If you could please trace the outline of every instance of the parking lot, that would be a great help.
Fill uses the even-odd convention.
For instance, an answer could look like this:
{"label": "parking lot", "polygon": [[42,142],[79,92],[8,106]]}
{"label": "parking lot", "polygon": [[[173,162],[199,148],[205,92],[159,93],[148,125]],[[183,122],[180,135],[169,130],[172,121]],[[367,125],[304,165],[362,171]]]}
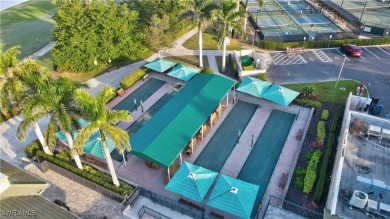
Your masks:
{"label": "parking lot", "polygon": [[[270,53],[273,59],[273,63],[268,71],[268,76],[273,82],[285,84],[290,83],[316,82],[321,81],[336,80],[341,68],[344,58],[343,53],[340,48],[327,48],[325,49],[320,49],[306,50],[301,54],[289,56],[283,51]],[[365,46],[361,48],[363,53],[361,57],[354,57],[346,56],[345,60],[345,64],[341,73],[341,79],[352,79],[364,82],[369,91],[370,97],[380,98],[379,103],[384,105],[384,109],[379,116],[390,118],[390,46]],[[305,61],[293,61],[301,59]]]}

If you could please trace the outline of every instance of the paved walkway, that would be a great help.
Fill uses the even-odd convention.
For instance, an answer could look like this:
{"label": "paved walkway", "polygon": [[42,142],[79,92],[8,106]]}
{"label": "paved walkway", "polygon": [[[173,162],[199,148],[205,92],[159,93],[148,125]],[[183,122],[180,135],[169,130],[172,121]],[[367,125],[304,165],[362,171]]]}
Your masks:
{"label": "paved walkway", "polygon": [[12,7],[20,4],[29,0],[0,0],[0,11],[2,11]]}
{"label": "paved walkway", "polygon": [[51,42],[33,54],[32,53],[32,58],[36,59],[44,55],[48,52],[55,46],[56,42],[53,41]]}
{"label": "paved walkway", "polygon": [[119,219],[126,218],[122,215],[120,203],[102,195],[69,179],[50,170],[44,173],[36,166],[33,164],[26,167],[27,171],[39,177],[44,179],[51,184],[48,188],[40,194],[51,201],[58,199],[65,203],[69,207],[71,212],[82,218],[87,219],[103,218],[104,217],[115,219]]}

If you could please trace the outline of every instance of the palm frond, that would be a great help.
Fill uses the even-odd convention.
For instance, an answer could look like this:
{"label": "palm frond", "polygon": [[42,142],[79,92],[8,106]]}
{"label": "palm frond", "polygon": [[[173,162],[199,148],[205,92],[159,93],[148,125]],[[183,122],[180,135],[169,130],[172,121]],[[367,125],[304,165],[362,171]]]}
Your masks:
{"label": "palm frond", "polygon": [[106,103],[115,95],[115,93],[114,89],[110,86],[105,86],[100,93],[97,98],[100,101],[105,104]]}
{"label": "palm frond", "polygon": [[127,110],[109,110],[107,113],[107,122],[110,124],[116,124],[121,121],[131,121],[132,119]]}
{"label": "palm frond", "polygon": [[84,90],[80,89],[77,89],[75,93],[75,97],[74,97],[78,106],[81,110],[83,117],[89,118],[93,118],[96,116],[98,108],[97,110],[96,106],[97,108],[96,98],[91,94]]}
{"label": "palm frond", "polygon": [[33,125],[39,121],[46,116],[46,113],[44,112],[39,112],[34,115],[29,116],[31,117],[24,118],[24,119],[20,124],[17,130],[17,138],[22,141],[24,141],[27,134],[27,132],[31,127]]}
{"label": "palm frond", "polygon": [[102,130],[105,136],[105,137],[109,137],[113,142],[114,143],[117,150],[120,151],[125,151],[123,150],[130,151],[131,149],[130,140],[129,136],[127,132],[115,126],[107,125],[107,124],[103,126],[102,127],[101,131]]}
{"label": "palm frond", "polygon": [[99,125],[95,123],[90,123],[79,131],[74,143],[74,147],[77,148],[82,149],[84,145],[95,132],[99,130]]}
{"label": "palm frond", "polygon": [[55,112],[56,118],[58,121],[60,129],[66,132],[70,132],[71,130],[71,121],[70,117],[66,111],[65,106],[62,104],[61,104],[57,106]]}
{"label": "palm frond", "polygon": [[56,133],[58,130],[56,124],[55,119],[52,117],[49,122],[47,127],[44,133],[44,138],[48,147],[49,147],[50,151],[53,151],[56,143],[56,139],[57,139]]}

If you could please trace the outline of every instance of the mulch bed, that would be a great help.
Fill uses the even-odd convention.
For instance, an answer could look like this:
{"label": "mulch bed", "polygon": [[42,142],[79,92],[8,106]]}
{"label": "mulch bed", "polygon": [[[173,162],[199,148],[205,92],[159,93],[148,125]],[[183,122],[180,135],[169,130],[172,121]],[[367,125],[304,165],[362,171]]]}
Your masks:
{"label": "mulch bed", "polygon": [[[323,149],[322,150],[323,153],[317,166],[317,175],[316,182],[313,187],[312,192],[307,196],[307,200],[304,199],[305,193],[301,190],[296,188],[294,184],[295,184],[296,176],[293,176],[285,199],[296,204],[301,205],[307,204],[312,201],[314,201],[314,195],[316,188],[326,148],[327,139],[329,135],[330,128],[332,120],[337,108],[343,109],[344,105],[337,104],[331,103],[322,103],[322,108],[316,109],[315,110],[308,129],[295,169],[301,168],[306,170],[309,161],[306,159],[305,154],[308,152],[313,152],[309,147],[310,144],[316,140],[317,128],[317,123],[321,120],[321,116],[322,110],[327,109],[329,112],[329,119],[325,122],[326,126],[326,136]],[[336,141],[338,136],[343,114],[342,112],[338,122],[338,126],[335,132],[335,143],[333,147],[332,154],[330,158],[327,170],[327,176],[330,176],[332,172],[334,163],[336,148]],[[330,181],[330,177],[327,177],[325,182],[324,191],[321,199],[319,204],[317,208],[312,210],[322,213],[325,207]]]}

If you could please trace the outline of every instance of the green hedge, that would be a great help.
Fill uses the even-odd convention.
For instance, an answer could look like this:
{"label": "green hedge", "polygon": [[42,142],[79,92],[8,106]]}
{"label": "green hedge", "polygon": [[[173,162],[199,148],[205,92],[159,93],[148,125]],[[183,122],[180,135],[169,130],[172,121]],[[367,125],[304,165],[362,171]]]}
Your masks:
{"label": "green hedge", "polygon": [[322,105],[321,102],[311,100],[307,99],[295,99],[294,102],[301,105],[314,107],[319,108],[321,108]]}
{"label": "green hedge", "polygon": [[321,119],[326,121],[329,117],[329,111],[325,109],[326,110],[323,110],[321,115]]}
{"label": "green hedge", "polygon": [[325,127],[325,122],[323,121],[319,121],[317,127],[317,139],[319,140],[321,144],[323,144],[326,136]]}
{"label": "green hedge", "polygon": [[317,174],[316,176],[317,165],[321,156],[322,152],[320,150],[316,150],[312,156],[307,168],[306,173],[304,180],[304,185],[303,189],[304,193],[308,194],[311,192],[316,179]]}
{"label": "green hedge", "polygon": [[37,151],[41,150],[41,146],[39,141],[40,140],[36,139],[24,148],[24,151],[27,155],[27,157],[31,158],[35,156],[37,152]]}
{"label": "green hedge", "polygon": [[120,82],[120,86],[124,89],[126,89],[133,85],[135,83],[146,75],[149,71],[150,70],[144,67],[142,67],[135,70],[129,74],[123,79]]}
{"label": "green hedge", "polygon": [[238,69],[236,63],[237,62],[234,62],[232,55],[233,54],[229,54],[229,62],[230,62],[232,66],[235,71],[235,74],[238,74]]}
{"label": "green hedge", "polygon": [[[262,45],[261,43],[262,48],[272,50],[285,50],[287,47],[292,48],[302,47],[304,43],[304,48],[321,48],[328,47],[328,45],[329,41],[327,40],[325,41],[307,41],[303,43],[303,41],[299,42],[278,42],[262,41]],[[371,39],[357,39],[335,40],[331,40],[329,46],[332,47],[339,47],[343,44],[355,44],[359,46],[374,45],[381,45],[390,44],[390,38],[375,38]]]}
{"label": "green hedge", "polygon": [[264,73],[260,74],[260,76],[258,78],[263,81],[268,81],[267,76],[267,74],[265,73]]}
{"label": "green hedge", "polygon": [[331,131],[330,135],[329,135],[323,162],[321,167],[320,174],[319,178],[314,197],[315,201],[315,202],[319,203],[323,193],[324,184],[326,179],[326,174],[329,161],[332,151],[335,138],[334,132],[336,128],[335,128],[338,122],[340,115],[340,109],[337,109],[332,122],[331,127]]}
{"label": "green hedge", "polygon": [[44,153],[41,151],[37,151],[36,155],[37,154],[41,162],[45,160],[52,163],[57,165],[71,172],[91,181],[97,184],[110,190],[123,196],[127,195],[132,193],[133,189],[129,184],[120,180],[120,186],[118,187],[112,184],[112,180],[111,176],[104,173],[95,168],[92,167],[86,164],[83,164],[84,170],[79,170],[74,162],[69,162],[55,158],[49,155]]}
{"label": "green hedge", "polygon": [[213,69],[209,68],[210,67],[206,67],[202,69],[201,73],[208,74],[214,74],[214,73]]}

